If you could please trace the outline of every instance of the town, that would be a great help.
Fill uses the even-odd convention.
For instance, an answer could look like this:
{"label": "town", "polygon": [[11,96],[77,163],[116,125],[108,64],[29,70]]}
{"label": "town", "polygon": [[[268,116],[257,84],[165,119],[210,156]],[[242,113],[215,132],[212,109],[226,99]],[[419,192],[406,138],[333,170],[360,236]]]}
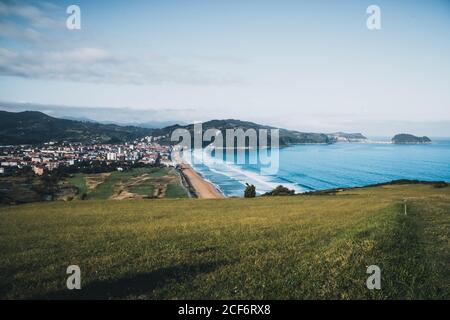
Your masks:
{"label": "town", "polygon": [[131,142],[112,144],[91,144],[60,142],[49,142],[39,145],[0,146],[0,174],[3,175],[19,173],[24,170],[32,169],[35,174],[41,176],[46,172],[50,172],[62,167],[78,167],[95,163],[101,163],[107,166],[112,165],[116,170],[121,171],[124,169],[122,165],[152,165],[175,166],[170,157],[171,146],[158,144],[159,137],[148,136]]}

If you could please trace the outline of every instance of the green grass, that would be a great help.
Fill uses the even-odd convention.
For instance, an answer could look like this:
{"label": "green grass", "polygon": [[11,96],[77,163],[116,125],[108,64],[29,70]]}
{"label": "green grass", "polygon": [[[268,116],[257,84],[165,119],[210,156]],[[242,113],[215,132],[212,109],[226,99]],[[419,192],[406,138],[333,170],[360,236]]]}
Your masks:
{"label": "green grass", "polygon": [[117,186],[128,182],[129,180],[145,174],[149,176],[150,179],[129,187],[127,191],[143,196],[153,195],[156,184],[166,184],[165,179],[175,182],[167,184],[170,188],[169,197],[187,197],[186,192],[179,181],[178,175],[174,169],[170,168],[163,168],[147,167],[145,168],[138,168],[128,171],[119,172],[117,171],[112,173],[104,179],[105,180],[92,190],[87,193],[87,199],[92,200],[106,200],[113,196]]}
{"label": "green grass", "polygon": [[173,169],[165,168],[159,168],[159,170],[156,170],[150,173],[150,176],[154,178],[162,177],[170,174],[174,174]]}
{"label": "green grass", "polygon": [[187,196],[186,191],[183,187],[180,182],[176,181],[178,182],[173,182],[168,184],[167,186],[166,195],[167,198],[186,198]]}
{"label": "green grass", "polygon": [[78,199],[80,199],[83,194],[87,194],[88,190],[87,188],[85,179],[83,174],[79,173],[75,174],[71,177],[67,179],[70,184],[74,185],[77,189],[78,191],[76,197]]}
{"label": "green grass", "polygon": [[93,190],[88,193],[88,199],[105,200],[112,196],[114,193],[114,187],[119,183],[127,181],[129,179],[148,172],[153,172],[156,168],[138,168],[140,169],[135,169],[128,171],[119,172],[119,171],[112,172],[109,176],[106,177],[104,181],[100,184]]}
{"label": "green grass", "polygon": [[127,190],[132,193],[144,196],[153,196],[155,188],[154,187],[154,182],[150,180],[149,180],[137,185],[132,186]]}
{"label": "green grass", "polygon": [[[0,208],[0,298],[58,298],[227,299],[445,299],[450,299],[450,247],[449,240],[450,188],[435,188],[430,185],[395,185],[351,190],[332,195],[317,195],[247,199],[220,199],[216,200],[176,199],[117,201],[87,201],[40,203]],[[80,266],[82,274],[82,291],[65,290],[66,267],[73,264]],[[382,269],[381,291],[366,289],[366,268],[374,263]],[[403,200],[407,199],[408,215],[404,215]]]}
{"label": "green grass", "polygon": [[41,201],[41,192],[38,190],[42,190],[46,187],[43,184],[41,179],[35,176],[0,176],[0,205],[12,203],[24,203],[37,201]]}

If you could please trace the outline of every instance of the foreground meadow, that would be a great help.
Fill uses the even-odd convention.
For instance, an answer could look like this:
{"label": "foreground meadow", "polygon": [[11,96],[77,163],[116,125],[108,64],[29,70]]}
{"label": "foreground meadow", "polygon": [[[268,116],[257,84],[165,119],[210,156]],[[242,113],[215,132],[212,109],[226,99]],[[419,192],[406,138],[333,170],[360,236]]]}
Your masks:
{"label": "foreground meadow", "polygon": [[54,175],[55,179],[48,176],[38,176],[31,172],[12,175],[0,176],[0,205],[31,203],[51,199],[69,201],[82,199],[87,200],[115,200],[153,198],[185,198],[189,195],[182,183],[179,173],[173,168],[151,166],[128,169],[123,171],[113,171],[102,173],[82,173]]}
{"label": "foreground meadow", "polygon": [[143,167],[121,172],[116,171],[107,173],[89,174],[78,173],[67,179],[61,184],[74,186],[76,190],[75,194],[72,198],[77,199],[100,200],[118,200],[131,199],[154,198],[183,198],[187,197],[187,193],[182,184],[179,175],[174,168],[158,167]]}
{"label": "foreground meadow", "polygon": [[[54,298],[197,299],[385,299],[403,298],[450,299],[450,246],[449,242],[450,218],[450,188],[419,184],[384,186],[347,190],[336,194],[283,197],[262,197],[254,199],[225,199],[211,200],[177,199],[105,201],[97,200],[43,203],[0,207],[0,299]],[[82,290],[66,290],[66,267],[77,264],[81,269]],[[382,271],[381,290],[368,290],[366,285],[368,265],[378,265]]]}

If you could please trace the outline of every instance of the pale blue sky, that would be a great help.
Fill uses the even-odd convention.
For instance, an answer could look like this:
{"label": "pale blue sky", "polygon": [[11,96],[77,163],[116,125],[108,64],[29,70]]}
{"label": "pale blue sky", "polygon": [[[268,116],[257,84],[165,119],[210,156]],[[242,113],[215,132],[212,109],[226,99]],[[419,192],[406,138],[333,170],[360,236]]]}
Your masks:
{"label": "pale blue sky", "polygon": [[[361,131],[370,135],[388,135],[407,130],[417,134],[450,136],[450,1],[304,1],[169,1],[59,1],[55,2],[11,1],[0,0],[0,101],[93,107],[126,107],[140,109],[157,109],[160,116],[167,109],[180,109],[180,121],[207,120],[213,118],[238,118],[307,131]],[[81,7],[82,30],[68,31],[64,26],[66,17],[65,8],[72,3]],[[382,30],[371,31],[366,28],[366,9],[371,3],[381,7]]]}

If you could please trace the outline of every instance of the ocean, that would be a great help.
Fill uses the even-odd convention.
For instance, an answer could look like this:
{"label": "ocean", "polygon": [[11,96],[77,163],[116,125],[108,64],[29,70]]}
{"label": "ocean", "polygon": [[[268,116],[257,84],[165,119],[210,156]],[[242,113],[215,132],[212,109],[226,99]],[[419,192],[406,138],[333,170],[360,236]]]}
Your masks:
{"label": "ocean", "polygon": [[[261,194],[271,190],[277,186],[282,185],[300,192],[336,188],[353,187],[386,182],[399,179],[413,179],[431,181],[450,181],[450,139],[433,139],[433,144],[413,145],[399,145],[387,143],[387,139],[378,138],[375,143],[339,143],[328,145],[315,144],[307,145],[295,145],[279,149],[279,170],[274,174],[269,175],[261,173],[261,164],[248,164],[250,156],[258,156],[258,150],[236,151],[244,153],[248,163],[240,164],[235,159],[231,161],[224,156],[220,158],[213,153],[206,153],[199,150],[193,151],[184,157],[203,177],[215,185],[227,196],[243,196],[246,183],[255,185],[257,193]],[[196,161],[203,155],[204,162]]]}

